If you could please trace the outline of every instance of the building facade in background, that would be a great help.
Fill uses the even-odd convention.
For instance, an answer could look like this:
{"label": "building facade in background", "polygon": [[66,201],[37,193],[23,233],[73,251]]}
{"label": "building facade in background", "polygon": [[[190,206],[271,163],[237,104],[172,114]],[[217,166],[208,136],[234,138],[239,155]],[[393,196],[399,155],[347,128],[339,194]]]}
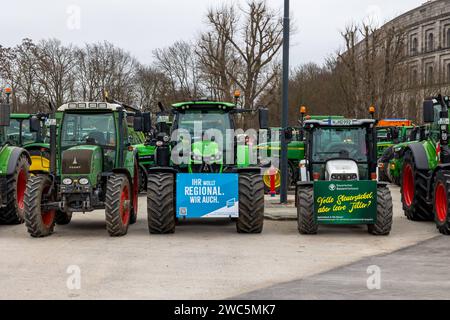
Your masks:
{"label": "building facade in background", "polygon": [[450,0],[432,0],[425,3],[419,7],[403,14],[390,22],[386,26],[394,24],[399,29],[404,30],[405,36],[405,54],[402,62],[408,78],[408,90],[401,94],[403,97],[402,101],[407,101],[408,107],[407,114],[412,118],[421,119],[421,104],[424,98],[433,95],[440,93],[445,94],[450,94]]}

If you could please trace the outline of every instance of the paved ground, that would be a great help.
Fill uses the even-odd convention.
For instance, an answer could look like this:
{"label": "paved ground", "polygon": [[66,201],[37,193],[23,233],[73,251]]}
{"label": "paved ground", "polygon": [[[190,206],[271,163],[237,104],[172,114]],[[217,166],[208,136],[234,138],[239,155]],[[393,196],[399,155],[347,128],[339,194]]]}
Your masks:
{"label": "paved ground", "polygon": [[[68,226],[57,228],[53,236],[43,239],[33,239],[28,236],[24,226],[0,227],[0,299],[183,299],[224,299],[302,279],[311,280],[313,276],[378,255],[388,254],[439,236],[433,223],[411,223],[404,218],[400,206],[398,189],[393,189],[395,204],[395,220],[391,237],[375,237],[368,235],[365,227],[323,227],[317,236],[306,237],[298,234],[295,221],[266,221],[264,233],[260,235],[245,236],[237,234],[233,224],[220,222],[195,222],[178,226],[176,235],[164,236],[150,236],[147,231],[145,209],[145,198],[141,198],[141,214],[138,223],[130,228],[128,237],[112,239],[106,235],[102,212],[75,216],[73,223]],[[424,255],[414,261],[414,270],[410,265],[411,259],[401,267],[412,272],[413,278],[427,272],[423,263],[431,259],[432,250],[425,250]],[[81,270],[81,290],[69,290],[66,284],[69,276],[66,269],[74,264]],[[326,290],[338,290],[335,285],[342,280],[336,280],[335,284],[324,282],[319,292]],[[294,216],[296,210],[290,206],[281,209],[288,215]],[[432,281],[450,281],[445,276],[433,277]],[[409,294],[406,287],[398,292],[398,297]],[[267,211],[281,213],[269,203]],[[274,298],[286,297],[283,292],[277,291]],[[444,248],[449,238],[442,238]],[[425,290],[433,287],[432,282]],[[347,280],[345,272],[342,277]]]}
{"label": "paved ground", "polygon": [[[404,299],[411,300],[422,299],[437,300],[441,299],[450,300],[450,243],[448,238],[442,236],[408,248],[399,250],[394,253],[363,259],[355,263],[307,278],[280,284],[264,289],[248,293],[234,299],[254,299],[269,300],[274,299],[297,300],[310,300],[314,299],[329,300],[370,300],[374,299],[391,300]],[[379,272],[380,278],[375,278],[373,271]],[[370,277],[369,284],[369,288],[367,282]]]}

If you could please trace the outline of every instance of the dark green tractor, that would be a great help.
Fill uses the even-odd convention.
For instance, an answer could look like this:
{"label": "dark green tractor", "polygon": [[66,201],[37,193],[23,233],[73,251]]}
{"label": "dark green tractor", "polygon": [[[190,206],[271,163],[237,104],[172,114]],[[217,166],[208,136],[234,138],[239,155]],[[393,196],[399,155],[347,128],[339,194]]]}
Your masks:
{"label": "dark green tractor", "polygon": [[31,161],[30,157],[27,151],[20,147],[12,145],[8,139],[6,130],[10,125],[10,115],[9,94],[11,93],[8,89],[7,94],[6,103],[0,103],[0,224],[19,224],[24,222],[24,199],[27,182],[29,175],[29,168]]}
{"label": "dark green tractor", "polygon": [[450,235],[450,216],[448,212],[450,195],[450,152],[448,136],[449,132],[449,117],[448,110],[450,106],[450,97],[439,96],[425,100],[423,107],[423,117],[428,129],[424,133],[419,141],[410,143],[402,148],[396,156],[397,159],[401,159],[402,165],[401,189],[403,209],[407,218],[414,221],[435,221],[440,232],[446,235]]}
{"label": "dark green tractor", "polygon": [[367,225],[369,233],[373,235],[388,235],[391,230],[393,215],[392,197],[387,184],[377,181],[377,155],[376,120],[356,120],[338,119],[329,121],[320,121],[314,120],[306,121],[304,127],[306,135],[306,158],[302,163],[304,168],[301,172],[301,181],[297,183],[296,198],[296,204],[298,212],[298,229],[301,234],[317,234],[319,225]]}
{"label": "dark green tractor", "polygon": [[[202,100],[173,104],[172,111],[174,120],[171,128],[167,125],[161,127],[156,137],[156,167],[150,168],[148,175],[148,223],[150,234],[162,234],[175,233],[176,221],[194,219],[229,219],[236,220],[237,232],[242,233],[262,233],[264,218],[264,186],[260,169],[257,165],[256,144],[253,147],[247,143],[246,135],[235,132],[235,118],[247,113],[255,114],[255,110],[245,110],[239,109],[231,103]],[[267,128],[267,109],[259,109],[261,128]]]}
{"label": "dark green tractor", "polygon": [[[84,213],[105,208],[106,226],[109,236],[122,236],[127,233],[129,225],[136,222],[138,209],[138,163],[136,150],[130,145],[127,116],[133,116],[137,131],[142,130],[143,114],[130,114],[123,105],[97,102],[66,103],[58,109],[54,119],[49,119],[50,133],[50,147],[51,151],[50,172],[38,171],[29,179],[25,196],[25,218],[28,231],[33,237],[44,237],[52,234],[55,224],[65,225],[70,223],[73,213],[80,212]],[[37,128],[40,124],[36,121],[32,128]]]}
{"label": "dark green tractor", "polygon": [[[31,158],[32,163],[30,169],[32,171],[45,171],[49,169],[50,157],[50,148],[48,134],[47,136],[48,131],[46,125],[46,121],[49,116],[48,114],[41,113],[37,114],[11,114],[11,120],[10,124],[7,128],[7,137],[11,144],[21,147],[27,150]],[[31,121],[37,121],[40,123],[39,128],[35,128],[36,132],[31,130]]]}

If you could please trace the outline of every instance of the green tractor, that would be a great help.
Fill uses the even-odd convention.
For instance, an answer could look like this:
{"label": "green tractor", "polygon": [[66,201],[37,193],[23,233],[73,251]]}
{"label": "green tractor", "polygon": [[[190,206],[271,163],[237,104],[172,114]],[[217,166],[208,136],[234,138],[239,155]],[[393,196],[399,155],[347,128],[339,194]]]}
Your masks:
{"label": "green tractor", "polygon": [[391,231],[393,216],[393,207],[391,194],[386,183],[377,182],[377,159],[376,152],[377,148],[375,120],[356,120],[338,119],[329,121],[310,120],[305,122],[304,127],[306,135],[306,159],[302,162],[301,181],[297,183],[296,198],[296,203],[298,214],[298,229],[301,234],[317,234],[319,225],[367,225],[369,233],[373,235],[388,235]]}
{"label": "green tractor", "polygon": [[[150,133],[148,133],[148,137],[135,146],[137,150],[138,154],[139,164],[140,188],[140,192],[146,192],[147,188],[148,170],[156,165],[155,159],[157,138],[158,132],[165,130],[167,131],[170,130],[172,123],[170,122],[170,118],[164,110],[164,107],[160,103],[161,113],[156,114],[156,127],[154,131]],[[167,128],[167,129],[162,129],[162,127]]]}
{"label": "green tractor", "polygon": [[[264,221],[264,187],[260,167],[250,165],[257,156],[253,154],[252,149],[247,143],[246,135],[235,133],[235,115],[241,116],[245,113],[256,111],[239,109],[232,103],[199,100],[174,104],[171,109],[175,119],[171,128],[167,125],[162,125],[156,136],[156,166],[149,169],[148,178],[147,198],[149,231],[153,234],[169,234],[175,232],[176,222],[180,220],[217,218],[235,220],[238,233],[262,233]],[[268,109],[259,109],[259,115],[261,128],[267,128]]]}
{"label": "green tractor", "polygon": [[[339,116],[306,116],[306,107],[301,107],[300,112],[299,127],[295,128],[288,128],[288,164],[288,186],[295,186],[295,185],[299,179],[299,172],[300,162],[305,159],[305,148],[304,135],[302,126],[305,119],[312,120],[329,120],[342,119],[345,117]],[[268,157],[275,157],[279,158],[281,150],[281,140],[282,128],[270,128],[268,131],[268,142],[258,145],[258,150],[266,150]],[[272,183],[274,184],[275,193],[278,194],[281,186],[281,171],[277,168],[272,167],[265,170],[263,178],[266,193],[272,192]],[[273,183],[272,181],[272,175],[274,180]]]}
{"label": "green tractor", "polygon": [[[25,218],[28,231],[32,237],[46,237],[53,233],[55,224],[63,225],[70,224],[73,212],[91,212],[98,209],[105,209],[106,228],[110,236],[122,236],[127,233],[129,225],[136,222],[138,210],[138,163],[136,150],[131,145],[127,121],[128,116],[134,117],[135,131],[142,131],[144,117],[150,119],[146,114],[127,112],[125,105],[114,103],[92,102],[67,103],[60,107],[55,114],[55,119],[49,119],[51,160],[49,172],[38,171],[29,179],[25,196]],[[34,120],[32,127],[34,131],[38,130],[39,122]]]}
{"label": "green tractor", "polygon": [[404,154],[404,149],[412,142],[416,142],[425,139],[427,127],[425,126],[416,126],[409,130],[408,131],[409,135],[399,143],[386,148],[383,154],[379,159],[379,177],[381,181],[385,181],[390,182],[396,185],[400,186],[401,175],[401,171],[403,166],[403,160],[400,155]]}
{"label": "green tractor", "polygon": [[24,199],[27,182],[29,175],[29,168],[31,161],[30,157],[27,151],[22,148],[11,145],[8,140],[6,130],[10,125],[10,113],[9,96],[11,92],[7,89],[6,99],[6,103],[0,103],[0,224],[19,224],[24,222]]}
{"label": "green tractor", "polygon": [[[28,151],[32,162],[30,167],[30,171],[48,171],[50,160],[50,148],[47,133],[46,121],[49,116],[48,114],[41,113],[37,114],[11,114],[11,119],[10,126],[6,129],[7,133],[7,137],[11,144],[21,147]],[[40,121],[40,128],[35,132],[32,131],[30,125],[31,121]]]}
{"label": "green tractor", "polygon": [[424,122],[428,124],[428,129],[419,142],[413,142],[404,147],[396,157],[402,160],[401,192],[403,208],[407,219],[414,221],[430,221],[434,219],[440,232],[446,235],[450,235],[450,215],[448,214],[450,194],[450,151],[448,143],[449,123],[449,117],[448,110],[450,106],[450,98],[439,95],[438,97],[425,100],[423,107],[423,114]]}

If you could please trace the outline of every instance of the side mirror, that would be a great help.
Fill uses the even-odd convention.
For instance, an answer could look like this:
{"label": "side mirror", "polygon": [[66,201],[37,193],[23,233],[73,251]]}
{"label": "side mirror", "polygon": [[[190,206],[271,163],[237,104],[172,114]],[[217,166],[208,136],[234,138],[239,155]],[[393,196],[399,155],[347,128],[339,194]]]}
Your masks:
{"label": "side mirror", "polygon": [[134,131],[139,132],[143,132],[144,130],[144,125],[143,116],[139,115],[135,115],[133,122],[133,125]]}
{"label": "side mirror", "polygon": [[150,133],[152,128],[151,118],[151,114],[147,112],[142,114],[143,122],[143,132],[146,133]]}
{"label": "side mirror", "polygon": [[41,128],[41,122],[38,117],[34,116],[32,116],[29,121],[30,131],[34,133],[36,133],[40,132]]}
{"label": "side mirror", "polygon": [[426,100],[423,105],[423,118],[425,123],[433,123],[435,119],[434,112],[434,104],[432,100]]}
{"label": "side mirror", "polygon": [[259,119],[260,129],[268,129],[269,127],[269,110],[266,108],[263,108],[259,109]]}
{"label": "side mirror", "polygon": [[0,126],[7,127],[10,125],[10,105],[8,104],[0,104]]}

